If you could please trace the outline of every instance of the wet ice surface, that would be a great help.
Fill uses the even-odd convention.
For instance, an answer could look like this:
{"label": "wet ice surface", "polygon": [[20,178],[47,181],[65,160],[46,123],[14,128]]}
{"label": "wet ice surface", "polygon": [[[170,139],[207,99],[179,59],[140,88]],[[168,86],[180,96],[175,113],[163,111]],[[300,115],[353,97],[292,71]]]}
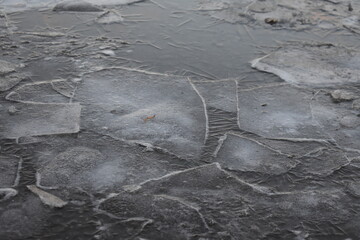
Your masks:
{"label": "wet ice surface", "polygon": [[360,116],[358,12],[360,8],[357,2],[339,1],[276,1],[268,0],[246,1],[161,1],[123,1],[119,0],[97,1],[1,1],[0,28],[0,239],[299,239],[359,239],[359,223]]}

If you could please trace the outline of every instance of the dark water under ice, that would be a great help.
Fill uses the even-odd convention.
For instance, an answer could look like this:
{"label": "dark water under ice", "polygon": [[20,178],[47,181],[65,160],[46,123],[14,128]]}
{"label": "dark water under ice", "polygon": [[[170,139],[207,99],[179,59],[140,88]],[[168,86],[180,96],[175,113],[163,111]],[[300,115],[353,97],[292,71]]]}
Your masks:
{"label": "dark water under ice", "polygon": [[[318,1],[321,6],[304,6],[302,1],[288,1],[292,4],[298,3],[303,15],[296,14],[297,24],[291,24],[279,17],[284,7],[273,8],[275,1],[208,1],[172,0],[141,1],[133,4],[113,5],[116,0],[94,2],[103,12],[53,12],[52,8],[57,1],[6,1],[0,1],[1,60],[12,64],[0,62],[1,84],[0,89],[0,239],[307,239],[359,239],[360,156],[359,83],[359,10],[355,1],[350,12],[347,1]],[[43,201],[28,189],[29,184],[60,198]],[[335,78],[329,85],[308,80]],[[269,15],[277,24],[267,24],[261,19]],[[323,15],[308,14],[315,9],[325,9]],[[61,208],[47,206],[59,204],[60,200],[68,202]],[[239,12],[246,5],[254,14]],[[329,8],[337,10],[338,14],[328,14]],[[299,26],[302,19],[310,22]]]}

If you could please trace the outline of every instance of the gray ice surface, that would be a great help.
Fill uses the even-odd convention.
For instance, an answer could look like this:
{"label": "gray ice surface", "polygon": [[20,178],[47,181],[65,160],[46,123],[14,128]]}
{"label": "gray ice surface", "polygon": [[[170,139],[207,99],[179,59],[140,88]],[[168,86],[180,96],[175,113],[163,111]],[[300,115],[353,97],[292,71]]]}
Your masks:
{"label": "gray ice surface", "polygon": [[33,103],[26,103],[22,104],[15,104],[7,109],[6,108],[2,109],[0,116],[1,125],[0,126],[0,138],[16,138],[28,136],[34,136],[55,134],[77,133],[80,129],[80,119],[81,107],[79,103],[65,104],[55,104]]}
{"label": "gray ice surface", "polygon": [[[153,0],[131,5],[134,1],[89,1],[89,6],[73,0],[73,11],[56,12],[51,10],[62,1],[44,0],[0,0],[0,239],[96,239],[100,240],[115,239],[187,239],[212,240],[263,239],[270,240],[287,239],[346,240],[359,238],[360,206],[360,127],[358,26],[359,4],[345,0],[240,0],[181,0],[177,1]],[[104,11],[100,12],[82,12],[91,5]],[[255,58],[255,69],[248,63]]]}
{"label": "gray ice surface", "polygon": [[24,66],[21,64],[17,64],[6,61],[0,60],[0,92],[6,91],[10,89],[16,85],[26,77],[24,76],[15,72],[19,69],[19,68]]}
{"label": "gray ice surface", "polygon": [[18,164],[19,166],[19,159],[15,157],[11,156],[0,156],[0,173],[1,171],[0,180],[0,188],[6,188],[14,186],[16,183]]}
{"label": "gray ice surface", "polygon": [[272,73],[277,75],[284,80],[292,84],[303,85],[317,87],[324,87],[359,83],[360,73],[358,67],[360,63],[360,54],[358,49],[352,49],[332,44],[320,43],[309,43],[296,42],[283,45],[277,50],[260,58],[256,59],[251,62],[251,66],[261,71]]}
{"label": "gray ice surface", "polygon": [[303,89],[297,88],[287,85],[270,85],[252,89],[242,90],[240,85],[239,88],[238,98],[239,104],[239,118],[240,128],[269,138],[312,138],[319,139],[326,138],[318,124],[313,118],[310,104],[312,96],[311,92]]}
{"label": "gray ice surface", "polygon": [[[180,239],[185,239],[195,234],[200,234],[205,237],[212,237],[216,239],[233,236],[243,239],[257,239],[264,235],[269,234],[280,236],[283,229],[295,229],[306,232],[311,227],[306,224],[300,227],[297,226],[298,222],[317,222],[319,231],[328,231],[332,229],[322,222],[336,215],[336,223],[356,222],[356,219],[352,219],[350,210],[345,210],[344,207],[353,205],[352,199],[342,191],[337,189],[325,191],[273,192],[269,189],[246,183],[222,169],[218,163],[215,163],[167,175],[160,179],[145,182],[136,188],[132,188],[131,193],[123,192],[107,200],[100,205],[101,209],[122,219],[131,219],[136,218],[151,219],[155,222],[147,227],[153,231],[143,231],[140,236],[147,238],[152,237],[151,233],[161,225],[160,234],[175,236],[181,235]],[[250,225],[257,226],[246,232],[244,225]],[[177,204],[179,211],[172,211]],[[274,203],[269,210],[269,202]],[[290,239],[295,236],[287,233]],[[213,204],[208,204],[210,199]],[[352,231],[357,231],[353,226]]]}
{"label": "gray ice surface", "polygon": [[75,99],[84,106],[83,111],[82,126],[103,133],[107,133],[118,138],[151,144],[186,158],[193,158],[200,155],[205,140],[206,126],[204,107],[202,100],[189,82],[187,78],[168,75],[154,75],[133,71],[117,69],[96,72],[86,75],[78,88]]}
{"label": "gray ice surface", "polygon": [[37,164],[38,180],[41,186],[50,187],[70,188],[75,188],[79,187],[92,192],[107,192],[111,190],[116,191],[125,185],[136,184],[151,178],[158,178],[170,172],[185,168],[192,165],[167,153],[162,153],[150,148],[136,144],[93,133],[81,133],[76,140],[69,137],[62,139],[58,139],[50,137],[43,137],[43,144],[39,145],[37,153],[38,162]]}

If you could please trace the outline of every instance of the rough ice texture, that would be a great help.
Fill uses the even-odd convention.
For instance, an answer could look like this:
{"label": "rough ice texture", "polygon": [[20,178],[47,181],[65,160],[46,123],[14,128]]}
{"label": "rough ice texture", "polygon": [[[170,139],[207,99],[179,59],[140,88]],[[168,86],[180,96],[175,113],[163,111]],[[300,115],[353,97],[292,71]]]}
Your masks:
{"label": "rough ice texture", "polygon": [[294,84],[318,87],[322,87],[349,84],[358,83],[360,82],[360,71],[358,67],[360,64],[360,52],[355,49],[349,49],[345,47],[322,43],[307,43],[295,42],[293,43],[286,44],[275,51],[263,57],[256,59],[251,62],[251,65],[258,70],[275,74],[287,82]]}
{"label": "rough ice texture", "polygon": [[[352,5],[353,11],[349,11],[348,1],[340,4],[325,0],[323,1],[301,0],[244,0],[240,1],[234,0],[198,0],[199,4],[199,10],[203,12],[208,12],[212,17],[232,23],[251,24],[261,25],[273,28],[282,28],[298,30],[312,28],[314,27],[325,30],[346,27],[352,31],[359,32],[360,26],[357,14],[359,11],[360,3],[357,1],[351,1]],[[267,21],[268,18],[273,21]]]}
{"label": "rough ice texture", "polygon": [[15,71],[17,67],[17,65],[6,61],[0,60],[0,75],[4,75]]}
{"label": "rough ice texture", "polygon": [[317,122],[313,119],[310,106],[310,101],[312,96],[311,92],[286,85],[279,85],[281,86],[266,87],[262,87],[249,91],[241,91],[241,87],[239,87],[239,116],[240,128],[266,137],[278,138],[285,137],[308,138],[324,138],[324,135],[319,127]]}
{"label": "rough ice texture", "polygon": [[84,127],[100,132],[106,133],[119,138],[149,143],[155,146],[163,148],[180,156],[187,157],[198,156],[201,152],[205,137],[206,122],[202,100],[185,77],[152,75],[136,72],[115,69],[110,71],[106,70],[84,76],[83,82],[79,85],[75,99],[81,102],[84,107],[82,122]]}
{"label": "rough ice texture", "polygon": [[0,92],[6,91],[17,85],[19,83],[25,78],[25,76],[17,74],[9,74],[5,76],[0,76]]}
{"label": "rough ice texture", "polygon": [[[285,233],[288,239],[296,239],[296,234],[290,230],[295,229],[306,232],[310,223],[316,221],[318,230],[322,232],[329,231],[332,227],[325,222],[336,216],[337,224],[351,222],[344,231],[359,231],[355,228],[357,219],[353,219],[351,211],[345,208],[350,205],[355,206],[353,199],[340,190],[334,189],[326,191],[278,192],[272,192],[268,189],[246,183],[226,172],[217,164],[210,164],[168,175],[161,178],[143,183],[131,194],[124,192],[105,201],[100,205],[101,209],[122,219],[152,219],[152,223],[147,226],[147,231],[140,231],[139,236],[146,239],[151,238],[155,232],[159,236],[180,236],[180,239],[186,239],[196,234],[201,234],[203,238],[226,239],[232,239],[231,236],[235,236],[239,239],[259,239],[266,234],[279,237],[274,239],[284,238]],[[299,222],[307,223],[298,228]],[[256,226],[249,230],[247,226]],[[140,226],[144,222],[138,222]]]}
{"label": "rough ice texture", "polygon": [[24,79],[24,76],[19,74],[15,73],[18,68],[22,66],[22,65],[15,64],[7,61],[0,60],[0,92],[9,90],[10,89],[16,85],[22,80]]}
{"label": "rough ice texture", "polygon": [[6,156],[1,156],[0,154],[0,188],[4,188],[11,187],[15,184],[16,177],[17,175],[17,171],[19,160],[18,158]]}
{"label": "rough ice texture", "polygon": [[53,138],[49,136],[43,138],[44,144],[39,145],[37,152],[37,160],[36,165],[41,178],[40,182],[42,186],[52,186],[73,188],[80,187],[92,191],[98,191],[102,192],[112,190],[118,191],[122,186],[130,184],[137,184],[147,179],[160,177],[172,171],[180,170],[189,166],[184,160],[179,160],[173,156],[158,152],[126,142],[117,140],[110,137],[92,133],[80,133],[77,138],[65,137],[63,139]]}
{"label": "rough ice texture", "polygon": [[8,109],[10,110],[2,109],[0,116],[0,138],[17,138],[25,136],[34,136],[54,134],[75,133],[79,131],[80,127],[80,117],[81,107],[79,103],[69,104],[22,104],[18,103]]}
{"label": "rough ice texture", "polygon": [[29,238],[33,236],[34,232],[40,229],[42,224],[44,224],[45,217],[46,211],[39,198],[35,196],[27,196],[22,199],[22,203],[20,204],[16,201],[12,202],[8,202],[4,206],[0,206],[0,239],[20,239]]}

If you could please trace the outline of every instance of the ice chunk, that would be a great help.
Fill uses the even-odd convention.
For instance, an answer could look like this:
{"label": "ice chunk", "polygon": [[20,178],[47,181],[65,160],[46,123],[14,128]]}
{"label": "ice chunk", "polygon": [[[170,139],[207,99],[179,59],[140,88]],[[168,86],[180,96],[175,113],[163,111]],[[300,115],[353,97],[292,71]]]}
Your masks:
{"label": "ice chunk", "polygon": [[277,75],[285,81],[293,84],[304,85],[319,87],[341,85],[354,83],[358,83],[360,78],[360,71],[358,67],[360,63],[360,52],[354,49],[352,50],[344,47],[331,44],[319,43],[320,44],[310,43],[291,43],[283,46],[277,50],[263,57],[256,59],[251,62],[251,66],[261,71],[273,73]]}
{"label": "ice chunk", "polygon": [[25,79],[25,76],[20,74],[9,74],[5,76],[0,76],[0,92],[6,91],[10,89],[15,86],[24,79]]}
{"label": "ice chunk", "polygon": [[28,189],[39,197],[43,203],[51,207],[60,208],[64,207],[68,203],[59,198],[42,190],[38,188],[34,185],[28,185],[27,187]]}
{"label": "ice chunk", "polygon": [[15,73],[15,72],[18,68],[23,67],[23,66],[24,65],[11,63],[6,61],[0,60],[0,92],[9,90],[10,89],[16,85],[25,78],[25,76]]}
{"label": "ice chunk", "polygon": [[69,98],[71,98],[75,89],[68,81],[61,79],[55,80],[24,84],[8,94],[6,97],[7,100],[25,103],[65,103],[69,102]]}
{"label": "ice chunk", "polygon": [[0,75],[4,75],[15,71],[18,66],[17,65],[6,61],[0,60]]}
{"label": "ice chunk", "polygon": [[47,185],[65,185],[69,184],[73,180],[79,177],[83,173],[92,169],[100,163],[104,162],[104,157],[98,150],[92,149],[85,147],[70,147],[63,152],[59,154],[47,164],[40,169],[41,179],[46,182]]}
{"label": "ice chunk", "polygon": [[74,11],[89,12],[103,11],[99,6],[124,5],[129,5],[135,3],[145,1],[143,0],[87,0],[85,1],[81,0],[77,0],[72,2],[68,0],[65,1],[61,0],[30,0],[32,1],[24,0],[3,0],[1,3],[1,7],[8,11],[22,11],[27,9],[36,8],[55,8],[55,11]]}
{"label": "ice chunk", "polygon": [[312,107],[315,120],[319,123],[329,136],[342,147],[349,148],[360,149],[360,118],[357,112],[354,109],[353,111],[351,102],[334,103],[325,93],[319,93],[316,97],[312,103]]}
{"label": "ice chunk", "polygon": [[345,90],[339,90],[339,89],[331,92],[331,96],[334,102],[350,101],[355,99],[359,97],[360,97],[353,93]]}
{"label": "ice chunk", "polygon": [[204,141],[206,129],[206,121],[204,113],[203,103],[186,78],[181,77],[142,73],[117,69],[106,70],[91,74],[85,76],[77,91],[76,99],[84,105],[84,128],[106,133],[119,138],[152,144],[183,157],[194,157],[200,155]]}
{"label": "ice chunk", "polygon": [[241,91],[241,86],[239,86],[239,116],[240,128],[257,134],[263,136],[273,138],[291,137],[296,138],[325,138],[317,122],[313,120],[310,105],[310,101],[312,96],[311,92],[286,85],[280,86],[260,87],[250,91]]}
{"label": "ice chunk", "polygon": [[65,11],[84,12],[98,12],[103,10],[99,8],[86,1],[79,0],[75,2],[73,1],[67,1],[59,3],[53,8],[53,11]]}
{"label": "ice chunk", "polygon": [[296,165],[297,161],[290,156],[285,153],[280,154],[276,149],[272,149],[271,147],[257,141],[230,134],[225,140],[221,149],[218,154],[216,159],[225,167],[232,170],[239,170],[243,172],[249,171],[250,172],[256,172],[272,174],[276,175],[287,172],[291,168],[292,168]]}
{"label": "ice chunk", "polygon": [[254,172],[263,174],[263,178],[272,175],[278,175],[289,172],[298,176],[307,176],[311,175],[322,176],[326,176],[332,173],[336,170],[349,163],[343,152],[331,148],[331,145],[325,143],[321,144],[314,142],[296,142],[264,139],[257,137],[256,139],[238,135],[228,134],[216,158],[223,166],[230,170],[250,173]]}
{"label": "ice chunk", "polygon": [[75,133],[79,131],[80,117],[81,107],[79,103],[67,104],[26,104],[20,103],[15,105],[16,111],[7,113],[3,111],[0,115],[0,138],[17,138],[25,136],[33,136],[54,134]]}

